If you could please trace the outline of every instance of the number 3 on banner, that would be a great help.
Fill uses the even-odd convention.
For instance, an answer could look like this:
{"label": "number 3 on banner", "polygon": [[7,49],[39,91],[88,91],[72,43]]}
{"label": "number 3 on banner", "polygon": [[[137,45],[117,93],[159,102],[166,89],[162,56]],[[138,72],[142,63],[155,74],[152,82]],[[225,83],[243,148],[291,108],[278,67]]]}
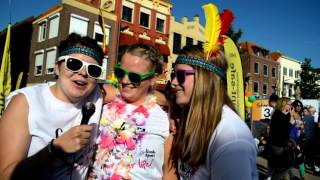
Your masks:
{"label": "number 3 on banner", "polygon": [[271,119],[271,115],[272,115],[273,108],[269,106],[265,107],[262,107],[261,112],[261,119]]}

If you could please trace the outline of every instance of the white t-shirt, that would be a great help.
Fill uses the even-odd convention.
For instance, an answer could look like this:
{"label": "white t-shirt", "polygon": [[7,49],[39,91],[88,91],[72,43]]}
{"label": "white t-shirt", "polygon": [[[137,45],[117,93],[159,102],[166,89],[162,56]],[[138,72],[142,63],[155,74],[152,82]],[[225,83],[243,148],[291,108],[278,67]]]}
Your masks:
{"label": "white t-shirt", "polygon": [[[28,123],[31,140],[28,152],[28,157],[33,155],[45,147],[53,139],[62,134],[71,128],[81,123],[82,115],[81,109],[83,103],[76,104],[66,103],[58,99],[52,94],[49,84],[44,83],[20,89],[12,92],[8,98],[9,102],[12,97],[20,93],[24,94],[27,100],[29,107]],[[102,106],[102,98],[98,89],[96,89],[94,93],[86,99],[95,104],[95,112],[91,117],[88,124],[93,124],[96,126],[93,130],[91,136],[91,143],[79,153],[77,153],[73,156],[68,158],[73,167],[71,165],[60,167],[53,169],[49,176],[52,179],[71,179],[85,179],[90,161],[92,164],[93,147],[96,139],[98,122],[100,118]]]}
{"label": "white t-shirt", "polygon": [[235,112],[225,105],[223,108],[221,120],[212,135],[207,153],[205,162],[198,167],[192,167],[186,164],[179,162],[178,167],[178,171],[181,180],[203,180],[201,179],[212,180],[258,180],[258,173],[256,165],[256,148],[254,140],[249,128],[245,123]]}

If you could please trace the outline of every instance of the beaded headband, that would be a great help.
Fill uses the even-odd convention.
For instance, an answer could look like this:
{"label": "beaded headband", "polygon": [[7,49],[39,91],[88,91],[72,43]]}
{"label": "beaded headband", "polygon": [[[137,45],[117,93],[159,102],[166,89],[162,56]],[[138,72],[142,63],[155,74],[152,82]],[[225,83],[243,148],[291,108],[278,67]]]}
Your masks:
{"label": "beaded headband", "polygon": [[178,56],[175,62],[177,64],[185,64],[197,66],[204,69],[208,70],[217,74],[222,78],[225,79],[226,76],[224,71],[219,67],[202,59],[193,57],[182,56]]}
{"label": "beaded headband", "polygon": [[63,50],[60,54],[60,56],[68,55],[71,54],[75,53],[79,53],[89,56],[93,58],[101,65],[102,63],[102,61],[104,57],[96,53],[93,49],[86,47],[81,47],[73,46],[75,47],[70,47]]}

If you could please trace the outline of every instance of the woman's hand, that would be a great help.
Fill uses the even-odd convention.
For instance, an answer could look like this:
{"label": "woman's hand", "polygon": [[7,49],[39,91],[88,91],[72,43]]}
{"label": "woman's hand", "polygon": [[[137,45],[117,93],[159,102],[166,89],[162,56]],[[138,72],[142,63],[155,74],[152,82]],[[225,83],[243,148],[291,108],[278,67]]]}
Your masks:
{"label": "woman's hand", "polygon": [[72,153],[76,152],[80,150],[88,144],[90,139],[91,132],[93,128],[93,126],[91,125],[78,125],[80,126],[76,126],[70,129],[66,132],[53,141],[53,145],[58,149],[66,153]]}

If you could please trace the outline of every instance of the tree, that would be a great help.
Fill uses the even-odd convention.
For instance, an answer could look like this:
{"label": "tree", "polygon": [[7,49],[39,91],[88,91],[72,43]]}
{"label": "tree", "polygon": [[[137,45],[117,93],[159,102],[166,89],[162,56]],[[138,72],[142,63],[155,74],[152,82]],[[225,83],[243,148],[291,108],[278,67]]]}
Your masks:
{"label": "tree", "polygon": [[319,76],[316,71],[315,72],[313,68],[311,65],[311,58],[305,58],[304,61],[301,66],[300,80],[296,82],[297,86],[301,87],[300,88],[301,93],[301,97],[304,99],[318,99],[320,96],[320,87],[318,83],[315,83],[318,81],[319,83],[320,79]]}
{"label": "tree", "polygon": [[229,30],[226,35],[231,38],[234,42],[236,45],[238,42],[238,41],[240,38],[242,34],[243,33],[241,29],[239,29],[236,33],[234,30],[232,26],[231,26]]}

